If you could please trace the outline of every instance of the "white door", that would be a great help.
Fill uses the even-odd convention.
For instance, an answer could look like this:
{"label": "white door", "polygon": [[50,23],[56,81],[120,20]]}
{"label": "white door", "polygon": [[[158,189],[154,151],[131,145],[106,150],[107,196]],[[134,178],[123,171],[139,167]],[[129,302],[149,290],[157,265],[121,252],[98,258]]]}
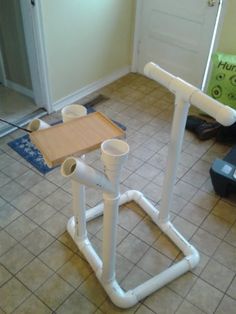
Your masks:
{"label": "white door", "polygon": [[211,47],[212,39],[220,6],[220,0],[140,0],[139,5],[139,16],[138,45],[137,66],[138,72],[143,73],[144,66],[147,62],[152,61],[158,64],[166,70],[191,83],[196,86],[201,86]]}

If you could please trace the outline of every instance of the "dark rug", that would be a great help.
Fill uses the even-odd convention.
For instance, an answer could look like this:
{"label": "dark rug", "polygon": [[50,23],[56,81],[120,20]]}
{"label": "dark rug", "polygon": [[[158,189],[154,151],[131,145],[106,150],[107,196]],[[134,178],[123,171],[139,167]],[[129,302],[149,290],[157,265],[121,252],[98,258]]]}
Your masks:
{"label": "dark rug", "polygon": [[[9,146],[21,156],[36,168],[40,173],[45,174],[54,169],[55,168],[49,168],[44,161],[44,159],[40,152],[31,142],[28,134],[25,135],[8,143]],[[108,98],[102,95],[100,95],[83,105],[87,108],[87,112],[88,114],[96,111],[93,107],[93,106],[97,104],[105,101],[109,99]],[[124,130],[126,130],[125,126],[118,122],[113,120],[113,122],[117,124],[118,126]],[[62,122],[61,120],[53,124],[61,123]]]}

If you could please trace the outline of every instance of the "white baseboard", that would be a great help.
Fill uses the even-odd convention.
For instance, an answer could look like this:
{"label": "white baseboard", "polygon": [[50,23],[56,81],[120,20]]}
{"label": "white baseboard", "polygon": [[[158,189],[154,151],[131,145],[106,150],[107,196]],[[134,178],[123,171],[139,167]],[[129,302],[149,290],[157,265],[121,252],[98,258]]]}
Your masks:
{"label": "white baseboard", "polygon": [[59,100],[53,103],[53,111],[57,111],[61,109],[65,106],[71,104],[80,99],[81,99],[109,84],[123,76],[129,73],[130,73],[131,69],[130,66],[127,66],[102,79],[92,83],[86,86],[67,96],[62,98]]}
{"label": "white baseboard", "polygon": [[7,87],[14,90],[15,91],[20,93],[33,99],[34,99],[33,91],[21,85],[16,83],[9,80],[6,80],[6,87]]}

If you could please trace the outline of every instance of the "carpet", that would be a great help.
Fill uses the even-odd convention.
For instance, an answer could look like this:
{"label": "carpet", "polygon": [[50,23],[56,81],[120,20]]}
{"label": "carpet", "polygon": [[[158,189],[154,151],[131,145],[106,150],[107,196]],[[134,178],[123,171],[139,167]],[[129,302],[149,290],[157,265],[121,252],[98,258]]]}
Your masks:
{"label": "carpet", "polygon": [[[28,162],[36,168],[40,173],[45,174],[49,172],[55,168],[49,168],[44,161],[44,159],[40,152],[31,142],[28,134],[25,135],[19,138],[9,142],[8,145],[22,157]],[[97,97],[83,105],[87,108],[87,114],[91,113],[96,111],[93,107],[93,106],[104,101],[108,100],[108,98],[102,95],[97,96]],[[118,122],[113,120],[118,126],[124,130],[126,130],[125,126]],[[61,121],[57,121],[56,123],[53,124],[61,123]]]}

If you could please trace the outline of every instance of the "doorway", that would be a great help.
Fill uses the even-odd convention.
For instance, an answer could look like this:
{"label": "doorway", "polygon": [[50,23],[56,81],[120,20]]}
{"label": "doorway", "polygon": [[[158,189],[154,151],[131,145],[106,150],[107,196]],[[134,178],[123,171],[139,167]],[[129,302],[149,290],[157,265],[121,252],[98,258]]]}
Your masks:
{"label": "doorway", "polygon": [[[21,1],[15,0],[0,0],[0,117],[5,120],[21,126],[28,123],[28,121],[35,117],[39,117],[46,114],[45,105],[36,92],[35,93],[34,85],[40,85],[34,81],[38,79],[31,73],[37,71],[37,63],[33,64],[34,69],[32,69],[32,61],[30,65],[31,58],[30,54],[34,53],[33,49],[30,50],[27,40],[30,36],[28,33],[33,31],[25,27],[26,22],[23,18],[23,15],[27,20],[29,17],[25,11],[26,7],[21,5]],[[0,127],[0,137],[14,130],[5,123],[1,122]]]}
{"label": "doorway", "polygon": [[136,45],[134,59],[134,67],[139,73],[143,73],[144,66],[147,62],[152,61],[158,64],[166,70],[198,87],[202,87],[205,72],[209,63],[219,19],[220,13],[222,9],[222,0],[181,0],[177,1],[169,0],[138,0],[136,25],[138,25],[136,32]]}

